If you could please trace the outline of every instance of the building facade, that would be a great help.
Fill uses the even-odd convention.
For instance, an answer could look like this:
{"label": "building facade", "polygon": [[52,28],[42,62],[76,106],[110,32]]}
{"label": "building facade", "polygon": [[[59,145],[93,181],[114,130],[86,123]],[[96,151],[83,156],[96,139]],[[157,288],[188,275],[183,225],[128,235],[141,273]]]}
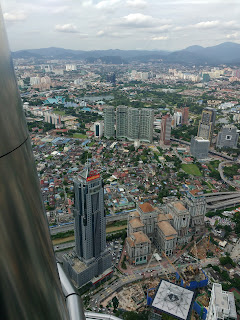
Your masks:
{"label": "building facade", "polygon": [[231,319],[238,319],[236,310],[234,294],[233,292],[223,291],[222,289],[222,285],[217,283],[213,283],[210,301],[206,320],[217,320],[222,319],[220,320]]}
{"label": "building facade", "polygon": [[69,256],[66,255],[64,265],[66,270],[79,286],[81,286],[89,282],[93,278],[98,276],[111,267],[111,256],[106,247],[106,219],[104,207],[104,195],[103,182],[99,174],[95,170],[91,170],[89,165],[87,165],[74,182],[75,198],[75,207],[74,214],[75,218],[74,222],[75,240],[75,255]]}
{"label": "building facade", "polygon": [[183,202],[179,201],[171,203],[167,203],[167,213],[171,215],[173,220],[172,224],[177,233],[178,239],[178,243],[183,244],[187,243],[189,241],[190,233],[189,235],[190,218],[190,214]]}
{"label": "building facade", "polygon": [[237,131],[237,127],[233,125],[226,125],[225,127],[224,125],[218,134],[216,147],[217,146],[219,148],[236,148],[238,143],[239,135],[239,134]]}
{"label": "building facade", "polygon": [[99,121],[100,122],[95,122],[94,125],[94,137],[97,138],[101,138],[103,135],[103,123]]}
{"label": "building facade", "polygon": [[210,141],[210,145],[212,141],[212,138],[215,124],[216,116],[216,110],[212,108],[205,108],[202,112],[202,116],[200,121],[199,124],[198,130],[198,134],[197,136]]}
{"label": "building facade", "polygon": [[172,119],[170,115],[171,114],[167,114],[162,117],[161,123],[161,127],[160,142],[163,145],[170,145],[171,131]]}
{"label": "building facade", "polygon": [[[195,191],[191,191],[182,201],[174,201],[164,206],[160,209],[153,208],[149,202],[137,204],[136,211],[130,213],[128,217],[127,240],[126,239],[127,256],[130,263],[136,264],[136,257],[140,257],[134,252],[138,248],[145,248],[142,253],[146,254],[146,250],[150,248],[148,240],[155,245],[160,254],[164,253],[167,256],[171,256],[176,249],[176,245],[182,245],[189,242],[192,236],[204,232],[204,219],[206,211],[206,201],[203,195]],[[142,259],[137,262],[146,263],[146,259],[140,258]],[[132,235],[137,235],[137,237],[131,238]],[[144,238],[143,234],[148,238]]]}
{"label": "building facade", "polygon": [[147,263],[150,257],[151,251],[151,242],[147,235],[142,232],[143,231],[139,231],[130,234],[126,241],[126,249],[128,253],[129,262],[132,264],[137,265]]}
{"label": "building facade", "polygon": [[104,108],[104,136],[108,139],[114,137],[115,137],[115,108],[112,106],[108,106]]}
{"label": "building facade", "polygon": [[118,105],[116,112],[116,136],[118,139],[127,138],[128,136],[128,107],[123,105],[119,106]]}
{"label": "building facade", "polygon": [[197,190],[199,189],[196,189],[192,190],[188,190],[186,196],[185,201],[185,205],[188,210],[190,214],[190,218],[191,222],[190,223],[190,228],[191,226],[193,232],[196,234],[203,232],[204,228],[204,219],[206,211],[206,199],[202,191]]}
{"label": "building facade", "polygon": [[199,160],[207,159],[210,145],[210,141],[208,140],[206,140],[201,137],[192,137],[191,140],[190,151],[193,157],[197,158]]}

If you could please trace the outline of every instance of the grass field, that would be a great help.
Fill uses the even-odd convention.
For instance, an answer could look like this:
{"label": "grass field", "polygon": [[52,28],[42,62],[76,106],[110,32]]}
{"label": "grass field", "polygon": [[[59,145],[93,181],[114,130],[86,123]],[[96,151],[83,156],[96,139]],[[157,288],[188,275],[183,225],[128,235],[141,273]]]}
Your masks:
{"label": "grass field", "polygon": [[53,112],[58,115],[63,115],[61,116],[65,115],[65,111],[64,111],[57,110]]}
{"label": "grass field", "polygon": [[85,139],[88,137],[86,135],[78,133],[74,133],[73,136],[73,138]]}
{"label": "grass field", "polygon": [[196,176],[200,176],[198,177],[202,176],[202,175],[198,167],[196,166],[198,165],[192,164],[182,164],[182,169],[188,174],[189,174]]}
{"label": "grass field", "polygon": [[74,236],[70,236],[70,237],[55,239],[56,240],[52,240],[53,245],[56,245],[72,241],[76,240],[75,239],[75,238]]}

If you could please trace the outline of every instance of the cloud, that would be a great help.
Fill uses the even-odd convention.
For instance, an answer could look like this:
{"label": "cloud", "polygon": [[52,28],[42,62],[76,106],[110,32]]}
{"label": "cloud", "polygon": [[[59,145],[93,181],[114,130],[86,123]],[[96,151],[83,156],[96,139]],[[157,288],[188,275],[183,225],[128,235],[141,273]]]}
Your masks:
{"label": "cloud", "polygon": [[158,20],[152,17],[153,16],[146,15],[139,13],[134,13],[123,17],[122,20],[121,25],[132,27],[138,27],[142,28],[147,27],[152,27],[158,24]]}
{"label": "cloud", "polygon": [[72,24],[68,24],[60,25],[59,24],[55,26],[55,30],[59,32],[68,33],[79,33],[79,32],[76,26]]}
{"label": "cloud", "polygon": [[226,35],[226,39],[239,39],[240,37],[240,36],[239,32],[234,32],[236,33],[228,34]]}
{"label": "cloud", "polygon": [[150,39],[154,41],[159,41],[166,40],[170,37],[167,36],[154,36]]}
{"label": "cloud", "polygon": [[62,13],[66,12],[69,8],[69,6],[60,6],[62,7],[58,7],[54,9],[53,8],[53,13],[56,14]]}
{"label": "cloud", "polygon": [[101,30],[97,32],[97,36],[100,37],[104,36],[106,34],[105,31]]}
{"label": "cloud", "polygon": [[137,8],[142,9],[147,7],[147,2],[144,0],[127,0],[126,3],[128,7]]}
{"label": "cloud", "polygon": [[193,25],[194,28],[203,29],[207,29],[214,28],[220,25],[220,21],[216,20],[212,21],[203,21]]}
{"label": "cloud", "polygon": [[112,10],[115,6],[120,4],[121,2],[121,0],[105,0],[101,1],[94,6],[98,9],[107,9]]}
{"label": "cloud", "polygon": [[26,20],[27,16],[24,12],[6,13],[8,12],[4,13],[4,17],[5,21],[11,22],[15,22],[22,21]]}

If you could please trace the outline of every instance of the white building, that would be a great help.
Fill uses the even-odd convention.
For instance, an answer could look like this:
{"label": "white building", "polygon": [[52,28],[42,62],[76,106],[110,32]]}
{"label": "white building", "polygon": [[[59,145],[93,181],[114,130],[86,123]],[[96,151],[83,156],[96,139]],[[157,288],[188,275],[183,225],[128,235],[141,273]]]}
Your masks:
{"label": "white building", "polygon": [[103,122],[98,121],[100,122],[95,122],[94,125],[94,137],[97,138],[101,138],[103,135]]}
{"label": "white building", "polygon": [[221,320],[230,319],[237,319],[237,315],[236,310],[234,295],[232,292],[223,291],[222,289],[222,285],[217,283],[213,283],[211,297],[206,320],[214,320],[223,319]]}
{"label": "white building", "polygon": [[77,70],[77,66],[74,64],[67,64],[66,67],[66,71],[76,71]]}
{"label": "white building", "polygon": [[41,78],[39,77],[31,77],[30,80],[30,85],[34,86],[35,85],[39,85],[41,82]]}

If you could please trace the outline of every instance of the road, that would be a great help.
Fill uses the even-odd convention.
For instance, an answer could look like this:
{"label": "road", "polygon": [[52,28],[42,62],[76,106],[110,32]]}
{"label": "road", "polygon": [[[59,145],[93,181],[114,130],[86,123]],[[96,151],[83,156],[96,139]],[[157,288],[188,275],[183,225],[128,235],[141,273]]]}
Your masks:
{"label": "road", "polygon": [[227,179],[224,175],[223,167],[227,164],[230,163],[234,164],[236,162],[229,161],[226,161],[219,163],[218,170],[220,174],[221,178],[223,181],[231,186],[239,188],[240,186],[238,183],[234,183],[234,182]]}
{"label": "road", "polygon": [[70,241],[72,242],[62,243],[63,244],[54,245],[54,250],[55,252],[60,251],[66,249],[73,248],[75,245],[75,241]]}

